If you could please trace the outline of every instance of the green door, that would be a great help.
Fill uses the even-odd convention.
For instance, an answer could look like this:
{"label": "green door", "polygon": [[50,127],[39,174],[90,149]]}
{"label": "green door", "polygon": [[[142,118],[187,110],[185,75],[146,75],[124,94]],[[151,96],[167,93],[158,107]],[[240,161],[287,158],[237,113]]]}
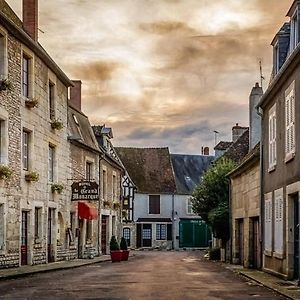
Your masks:
{"label": "green door", "polygon": [[204,221],[200,220],[181,220],[179,224],[179,243],[180,248],[184,247],[189,248],[197,248],[208,247],[209,245],[209,240],[211,240],[211,232],[208,226]]}

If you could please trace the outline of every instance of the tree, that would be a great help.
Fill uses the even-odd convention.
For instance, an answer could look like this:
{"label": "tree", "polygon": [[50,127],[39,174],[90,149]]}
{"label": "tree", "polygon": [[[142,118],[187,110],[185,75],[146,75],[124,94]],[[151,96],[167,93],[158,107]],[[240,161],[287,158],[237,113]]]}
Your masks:
{"label": "tree", "polygon": [[197,186],[192,195],[192,201],[193,211],[202,217],[202,219],[208,223],[212,228],[215,237],[222,239],[222,243],[225,243],[229,238],[229,179],[227,174],[235,168],[235,164],[232,160],[225,158],[221,158],[204,174],[201,183]]}

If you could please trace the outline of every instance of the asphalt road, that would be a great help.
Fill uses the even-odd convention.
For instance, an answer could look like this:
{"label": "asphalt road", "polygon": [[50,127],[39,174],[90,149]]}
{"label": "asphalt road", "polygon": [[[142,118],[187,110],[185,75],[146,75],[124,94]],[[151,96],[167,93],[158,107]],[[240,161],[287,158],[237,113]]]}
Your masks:
{"label": "asphalt road", "polygon": [[195,299],[199,300],[224,299],[286,299],[269,290],[243,278],[229,270],[224,269],[217,263],[206,261],[198,251],[188,252],[177,252],[143,251],[138,253],[127,262],[117,263],[106,262],[68,270],[37,274],[27,277],[0,282],[0,299],[144,299]]}

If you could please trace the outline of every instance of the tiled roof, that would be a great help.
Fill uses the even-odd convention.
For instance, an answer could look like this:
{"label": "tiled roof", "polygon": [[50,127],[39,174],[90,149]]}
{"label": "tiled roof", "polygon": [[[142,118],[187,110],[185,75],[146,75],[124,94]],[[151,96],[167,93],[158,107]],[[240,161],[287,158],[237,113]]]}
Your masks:
{"label": "tiled roof", "polygon": [[188,195],[192,194],[194,189],[200,182],[203,174],[209,167],[214,159],[214,156],[194,155],[171,154],[171,159],[175,176],[176,185],[178,194]]}
{"label": "tiled roof", "polygon": [[134,183],[137,187],[137,191],[143,193],[171,193],[176,192],[176,188],[170,156],[169,149],[167,148],[137,148],[115,147],[118,155]]}
{"label": "tiled roof", "polygon": [[68,120],[69,140],[71,141],[75,141],[89,147],[97,151],[101,151],[100,150],[93,131],[87,116],[73,107],[72,107],[70,103],[69,102],[68,116]]}
{"label": "tiled roof", "polygon": [[234,142],[221,141],[213,148],[216,150],[225,150],[229,148],[233,143]]}
{"label": "tiled roof", "polygon": [[247,129],[232,145],[228,148],[222,157],[226,157],[231,159],[237,163],[238,165],[248,153],[249,149],[249,129]]}

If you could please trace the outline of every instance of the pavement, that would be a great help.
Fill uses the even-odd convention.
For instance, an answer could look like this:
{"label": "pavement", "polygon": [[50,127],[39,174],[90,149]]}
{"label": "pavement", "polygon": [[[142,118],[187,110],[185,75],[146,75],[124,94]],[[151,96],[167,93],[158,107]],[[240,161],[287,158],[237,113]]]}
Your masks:
{"label": "pavement", "polygon": [[[270,274],[258,270],[252,269],[246,269],[241,266],[222,263],[220,263],[221,266],[257,283],[261,286],[266,287],[280,294],[289,299],[300,299],[300,288],[297,281],[287,281],[279,278]],[[110,261],[110,255],[103,255],[92,259],[77,259],[69,261],[63,261],[40,265],[30,266],[22,266],[18,268],[2,269],[0,271],[0,281],[22,277],[39,273],[43,273],[60,270],[64,270],[76,268]],[[133,256],[134,251],[131,251],[131,256]],[[211,262],[213,264],[215,263]]]}
{"label": "pavement", "polygon": [[298,286],[298,281],[289,281],[281,279],[280,278],[265,272],[259,270],[242,268],[242,266],[226,264],[222,264],[225,268],[237,273],[247,278],[256,282],[261,285],[266,287],[284,296],[289,299],[300,299],[300,286]]}

